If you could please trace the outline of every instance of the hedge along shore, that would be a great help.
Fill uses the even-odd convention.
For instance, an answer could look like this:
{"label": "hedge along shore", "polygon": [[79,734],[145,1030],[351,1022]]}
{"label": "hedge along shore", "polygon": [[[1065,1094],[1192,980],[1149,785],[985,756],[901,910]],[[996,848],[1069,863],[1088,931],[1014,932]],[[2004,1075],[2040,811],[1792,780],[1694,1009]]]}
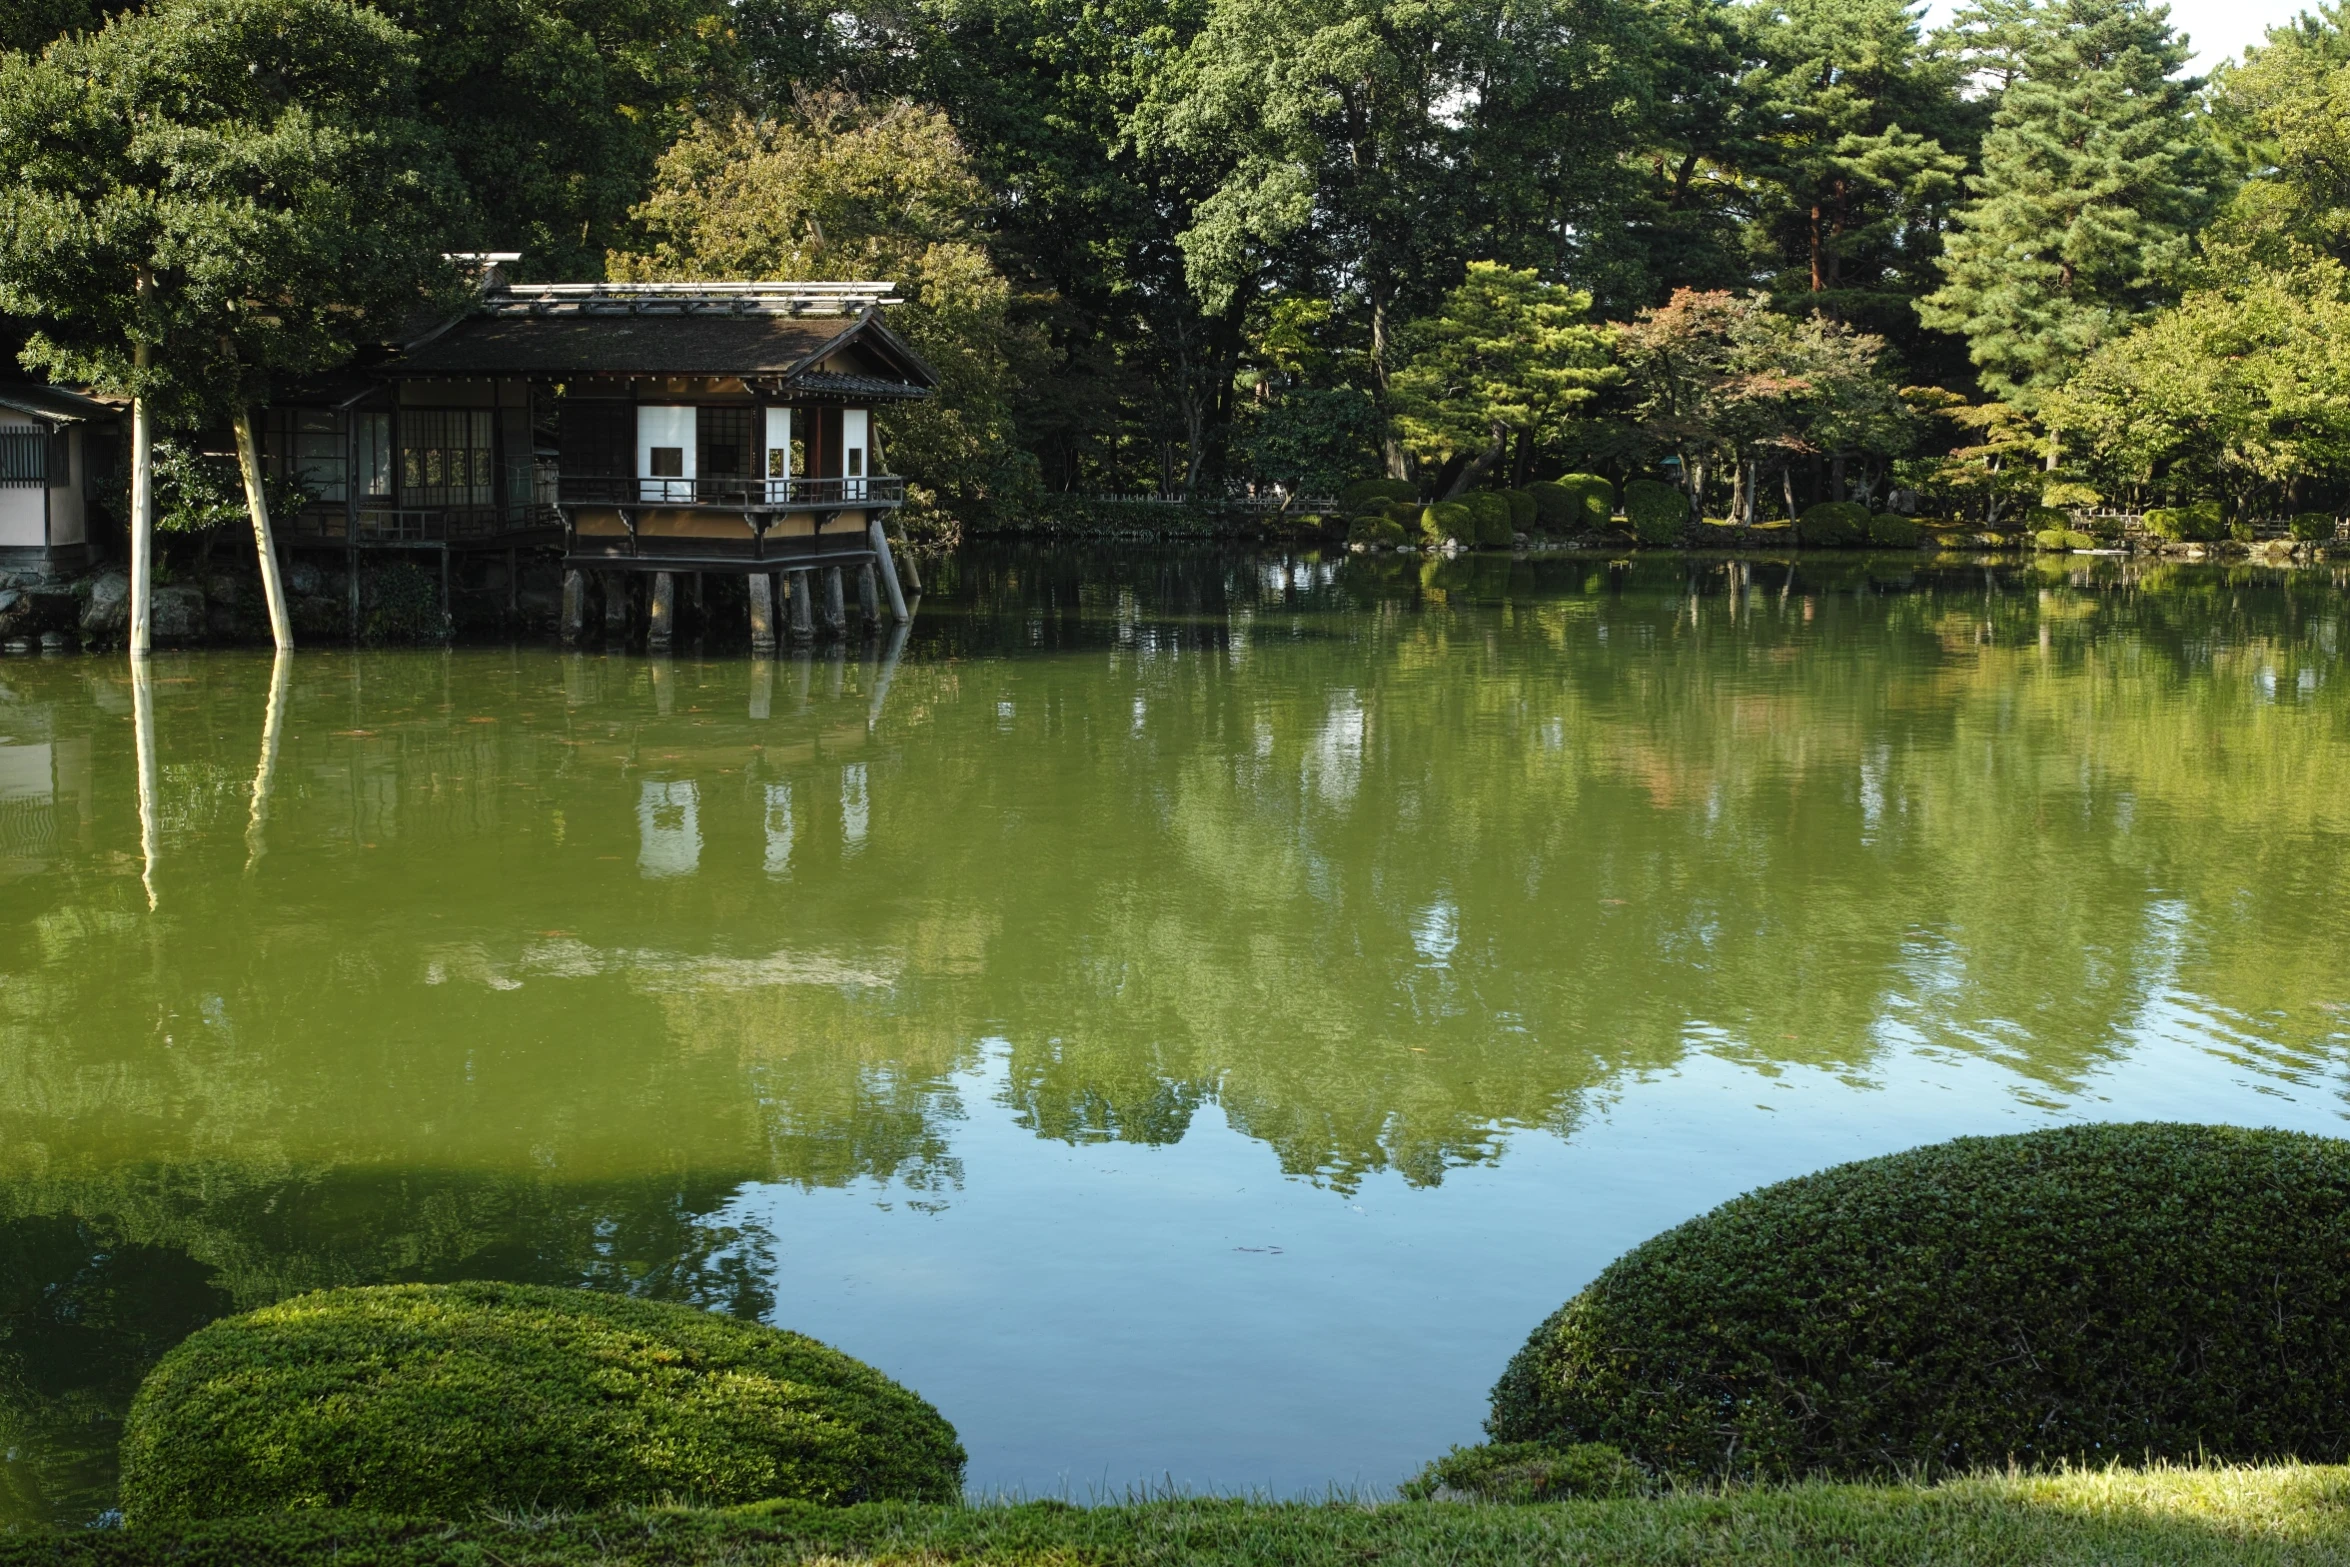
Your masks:
{"label": "hedge along shore", "polygon": [[771,1504],[724,1511],[648,1509],[439,1524],[320,1512],[161,1529],[97,1530],[0,1538],[0,1567],[493,1567],[740,1567],[763,1563],[994,1563],[1057,1567],[1283,1564],[1287,1567],[1517,1567],[1520,1563],[1705,1564],[1709,1567],[1913,1567],[1958,1563],[2032,1563],[2039,1567],[2219,1567],[2350,1564],[2350,1468],[2270,1466],[1974,1476],[1931,1487],[1813,1485],[1517,1506],[1442,1502],[1290,1504],[1182,1497],[1079,1509],[1057,1502],[960,1506]]}

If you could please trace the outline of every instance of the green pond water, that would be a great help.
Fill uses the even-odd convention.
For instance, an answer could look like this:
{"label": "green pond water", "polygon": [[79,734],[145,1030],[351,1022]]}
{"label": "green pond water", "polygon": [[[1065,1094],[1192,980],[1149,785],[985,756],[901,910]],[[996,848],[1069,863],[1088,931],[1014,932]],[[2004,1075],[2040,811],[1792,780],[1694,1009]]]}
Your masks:
{"label": "green pond water", "polygon": [[[2343,1125],[2350,802],[2350,601],[2334,576],[2185,568],[1368,560],[980,551],[938,564],[909,638],[772,662],[715,643],[662,660],[533,646],[296,654],[158,655],[142,683],[116,655],[0,660],[0,1523],[87,1522],[109,1507],[119,1417],[153,1357],[211,1316],[340,1282],[497,1277],[625,1289],[763,1317],[829,1339],[926,1393],[964,1433],[975,1487],[1084,1497],[1146,1483],[1294,1491],[1387,1485],[1476,1429],[1489,1383],[1530,1327],[1625,1247],[1755,1184],[1913,1143],[2083,1119],[2187,1118],[2337,1130]],[[142,823],[141,711],[154,756]]]}

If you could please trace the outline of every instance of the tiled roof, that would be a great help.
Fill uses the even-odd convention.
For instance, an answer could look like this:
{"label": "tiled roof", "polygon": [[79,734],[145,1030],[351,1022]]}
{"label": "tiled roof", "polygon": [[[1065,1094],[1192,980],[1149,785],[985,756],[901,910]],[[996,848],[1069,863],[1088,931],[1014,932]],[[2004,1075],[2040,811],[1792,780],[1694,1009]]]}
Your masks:
{"label": "tiled roof", "polygon": [[788,378],[786,385],[790,390],[851,399],[880,399],[921,395],[927,389],[909,381],[866,375],[821,371],[807,371]]}
{"label": "tiled roof", "polygon": [[37,383],[0,382],[0,407],[19,413],[60,422],[71,423],[114,418],[118,411],[108,404],[68,389]]}
{"label": "tiled roof", "polygon": [[397,376],[592,375],[782,376],[788,374],[845,333],[850,324],[837,319],[758,316],[621,315],[474,315],[404,352],[384,368]]}
{"label": "tiled roof", "polygon": [[[595,376],[743,378],[826,395],[923,396],[936,384],[935,376],[914,351],[884,326],[875,307],[866,304],[857,314],[784,314],[761,309],[682,308],[674,295],[643,311],[561,309],[512,311],[494,305],[494,293],[480,310],[414,342],[377,372],[398,378],[515,377],[559,379]],[[813,366],[852,343],[864,357],[900,374],[879,376],[817,371]]]}

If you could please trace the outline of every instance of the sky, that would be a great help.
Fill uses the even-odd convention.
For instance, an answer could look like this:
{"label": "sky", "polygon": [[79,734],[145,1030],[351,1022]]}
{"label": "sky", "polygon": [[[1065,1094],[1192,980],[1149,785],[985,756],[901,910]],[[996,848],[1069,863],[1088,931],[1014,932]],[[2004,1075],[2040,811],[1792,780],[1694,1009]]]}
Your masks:
{"label": "sky", "polygon": [[[2238,57],[2246,46],[2260,42],[2266,28],[2286,22],[2303,9],[2315,9],[2314,0],[2170,0],[2173,26],[2190,37],[2197,52],[2192,70],[2201,75],[2223,59]],[[1928,27],[1942,25],[1958,8],[1962,0],[1934,0],[1925,15]]]}

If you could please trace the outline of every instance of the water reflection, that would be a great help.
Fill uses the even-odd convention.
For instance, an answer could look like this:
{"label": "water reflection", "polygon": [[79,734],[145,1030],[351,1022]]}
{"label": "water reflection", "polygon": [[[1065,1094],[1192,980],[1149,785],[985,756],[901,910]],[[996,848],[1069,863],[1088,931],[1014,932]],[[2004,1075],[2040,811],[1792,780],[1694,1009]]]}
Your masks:
{"label": "water reflection", "polygon": [[[2350,783],[2341,584],[2325,577],[2173,569],[1375,560],[998,554],[934,571],[921,620],[871,657],[637,660],[524,650],[7,664],[0,696],[0,868],[15,895],[0,934],[0,1248],[0,1353],[8,1516],[86,1516],[103,1502],[109,1427],[144,1361],[203,1316],[328,1281],[497,1274],[637,1289],[758,1311],[783,1292],[813,1311],[846,1260],[794,1231],[840,1192],[1036,1263],[985,1304],[1083,1356],[1124,1323],[1140,1338],[1091,1417],[1112,1426],[1132,1388],[1181,1381],[1165,1285],[1079,1313],[1029,1290],[1119,1236],[1187,1233],[1281,1207],[1240,1159],[1262,1159],[1332,1216],[1389,1201],[1467,1236],[1504,1211],[1492,1182],[1611,1138],[1716,1128],[1654,1174],[1638,1222],[1666,1222],[1751,1177],[1721,1126],[1747,1127],[1800,1166],[1846,1155],[1853,1107],[1897,1100],[1904,1138],[1985,1128],[1984,1116],[2104,1115],[2142,1095],[2333,1128],[2342,1110],[2344,988],[2333,973]],[[1392,1332],[1462,1341],[1461,1307],[1370,1271]],[[1226,1164],[1105,1194],[1088,1162],[1213,1149]],[[1321,1421],[1431,1451],[1446,1440],[1390,1378],[1387,1415]],[[1010,1138],[1063,1160],[1008,1187],[970,1162]],[[1574,1234],[1608,1247],[1632,1201],[1587,1184]],[[1599,1248],[1502,1302],[1517,1332]],[[1246,1380],[1214,1390],[1235,1425],[1276,1423]],[[989,1420],[985,1399],[956,1410],[987,1475]],[[1259,1275],[1208,1302],[1301,1300]],[[1801,1124],[1781,1086],[1824,1086]]]}

